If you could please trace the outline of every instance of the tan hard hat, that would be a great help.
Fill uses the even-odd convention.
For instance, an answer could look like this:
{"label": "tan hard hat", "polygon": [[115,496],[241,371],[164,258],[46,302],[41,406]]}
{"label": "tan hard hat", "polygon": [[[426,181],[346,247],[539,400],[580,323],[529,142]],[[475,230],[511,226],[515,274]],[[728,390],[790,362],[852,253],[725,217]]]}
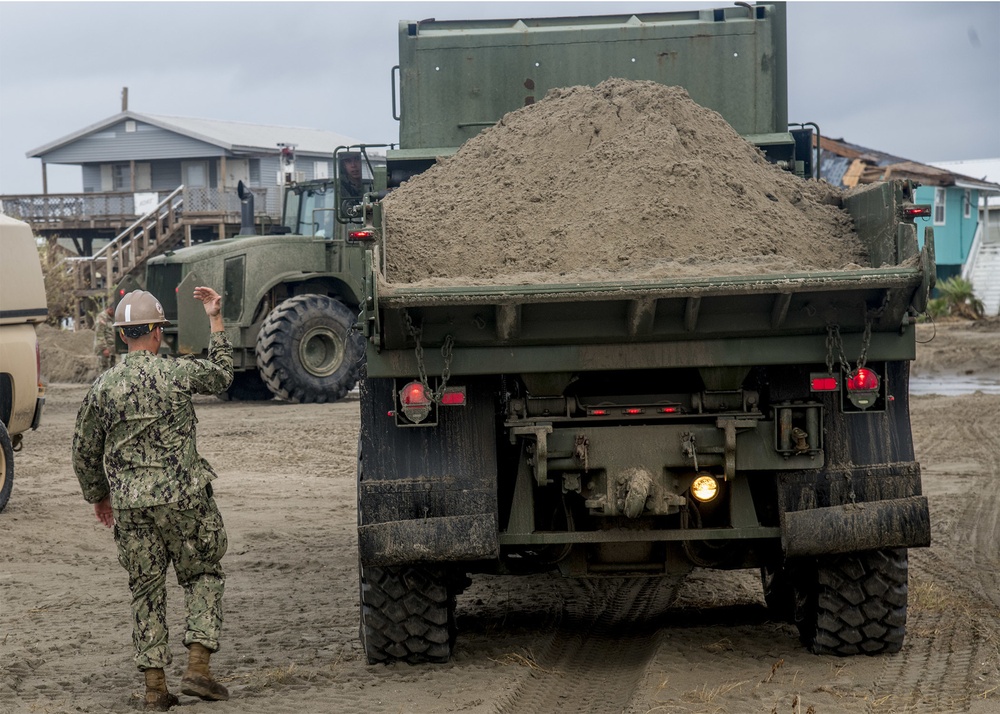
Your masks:
{"label": "tan hard hat", "polygon": [[135,290],[126,294],[119,303],[115,311],[115,318],[114,327],[120,327],[163,324],[167,325],[171,324],[165,317],[161,303],[151,293],[141,290]]}

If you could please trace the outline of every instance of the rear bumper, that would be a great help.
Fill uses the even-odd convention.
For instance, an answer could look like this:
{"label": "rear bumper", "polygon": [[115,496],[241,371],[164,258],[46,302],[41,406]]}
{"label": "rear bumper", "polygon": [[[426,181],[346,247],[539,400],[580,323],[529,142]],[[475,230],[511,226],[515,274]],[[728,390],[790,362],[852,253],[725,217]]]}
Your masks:
{"label": "rear bumper", "polygon": [[856,552],[885,548],[906,547],[924,547],[930,545],[930,527],[928,501],[923,495],[882,501],[862,502],[783,513],[781,519],[782,547],[786,557],[797,557]]}
{"label": "rear bumper", "polygon": [[403,520],[359,526],[359,558],[364,565],[381,566],[423,562],[449,562],[494,559],[499,558],[499,547],[497,517],[491,513],[437,517],[414,520]]}

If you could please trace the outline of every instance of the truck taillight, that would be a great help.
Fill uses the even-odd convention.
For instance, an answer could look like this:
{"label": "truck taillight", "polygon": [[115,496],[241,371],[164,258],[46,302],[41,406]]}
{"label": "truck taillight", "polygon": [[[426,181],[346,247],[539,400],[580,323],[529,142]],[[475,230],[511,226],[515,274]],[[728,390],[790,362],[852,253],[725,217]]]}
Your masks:
{"label": "truck taillight", "polygon": [[851,373],[846,380],[846,395],[851,404],[863,411],[873,407],[878,400],[880,384],[880,380],[877,374],[870,369],[862,367]]}
{"label": "truck taillight", "polygon": [[811,391],[836,391],[838,388],[838,381],[836,376],[829,375],[815,376],[815,375],[811,377]]}
{"label": "truck taillight", "polygon": [[931,216],[931,205],[926,205],[905,204],[902,209],[902,214],[904,218],[913,219],[920,217],[927,217]]}
{"label": "truck taillight", "polygon": [[879,384],[879,378],[872,370],[865,368],[860,368],[847,377],[847,389],[850,391],[874,391],[878,390]]}
{"label": "truck taillight", "polygon": [[466,404],[466,392],[465,387],[449,387],[444,389],[440,402],[444,406],[460,406]]}
{"label": "truck taillight", "polygon": [[348,232],[348,240],[353,241],[367,242],[375,240],[375,232],[372,230],[356,230]]}
{"label": "truck taillight", "polygon": [[401,411],[412,423],[419,423],[425,420],[431,411],[431,399],[422,383],[414,381],[407,384],[400,392]]}

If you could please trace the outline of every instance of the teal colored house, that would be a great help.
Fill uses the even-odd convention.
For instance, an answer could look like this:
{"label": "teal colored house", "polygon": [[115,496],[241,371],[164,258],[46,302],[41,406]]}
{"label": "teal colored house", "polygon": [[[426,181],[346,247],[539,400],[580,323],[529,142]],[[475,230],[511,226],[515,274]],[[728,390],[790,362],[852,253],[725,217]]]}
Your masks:
{"label": "teal colored house", "polygon": [[938,282],[960,274],[986,225],[986,199],[1000,194],[1000,185],[987,180],[963,175],[947,169],[920,163],[838,140],[822,138],[820,142],[820,175],[831,184],[843,188],[890,179],[910,179],[919,185],[915,193],[915,203],[931,205],[931,217],[917,220],[918,242],[923,246],[926,228],[933,226]]}

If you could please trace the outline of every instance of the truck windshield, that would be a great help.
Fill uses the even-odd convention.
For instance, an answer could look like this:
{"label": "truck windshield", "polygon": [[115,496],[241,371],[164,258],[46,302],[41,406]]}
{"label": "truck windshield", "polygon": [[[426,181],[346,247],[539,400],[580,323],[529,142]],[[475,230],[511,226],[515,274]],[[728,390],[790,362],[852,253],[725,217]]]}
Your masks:
{"label": "truck windshield", "polygon": [[294,232],[301,235],[314,235],[328,238],[333,237],[335,224],[334,213],[334,201],[335,197],[333,186],[324,186],[315,188],[307,188],[302,192],[299,204],[298,217],[298,225]]}

